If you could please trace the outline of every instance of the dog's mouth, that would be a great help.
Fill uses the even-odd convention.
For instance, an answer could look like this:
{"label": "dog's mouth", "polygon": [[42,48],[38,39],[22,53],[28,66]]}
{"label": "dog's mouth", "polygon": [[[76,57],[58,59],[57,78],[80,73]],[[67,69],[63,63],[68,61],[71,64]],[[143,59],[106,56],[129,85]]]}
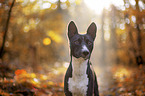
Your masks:
{"label": "dog's mouth", "polygon": [[75,56],[73,54],[74,57],[79,58],[84,58],[82,59],[86,60],[90,58],[90,55],[87,55],[87,56],[80,54],[82,55],[77,56],[79,55]]}
{"label": "dog's mouth", "polygon": [[89,59],[89,56],[83,58],[86,60]]}
{"label": "dog's mouth", "polygon": [[88,59],[89,59],[90,55],[89,54],[87,55],[82,54],[81,57],[85,59],[85,60]]}

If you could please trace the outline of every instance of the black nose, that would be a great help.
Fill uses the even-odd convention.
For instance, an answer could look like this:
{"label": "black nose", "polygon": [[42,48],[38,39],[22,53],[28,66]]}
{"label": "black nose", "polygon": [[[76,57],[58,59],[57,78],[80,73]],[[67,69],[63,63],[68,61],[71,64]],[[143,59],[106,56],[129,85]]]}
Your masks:
{"label": "black nose", "polygon": [[87,56],[89,53],[88,51],[83,51],[83,55]]}

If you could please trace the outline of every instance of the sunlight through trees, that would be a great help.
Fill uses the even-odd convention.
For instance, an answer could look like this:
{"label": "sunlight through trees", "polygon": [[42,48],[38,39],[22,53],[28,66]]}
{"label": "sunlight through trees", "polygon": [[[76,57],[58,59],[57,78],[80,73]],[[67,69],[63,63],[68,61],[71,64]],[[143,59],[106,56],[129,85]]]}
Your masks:
{"label": "sunlight through trees", "polygon": [[144,77],[145,77],[144,71],[145,65],[145,12],[145,0],[0,0],[0,68],[0,95],[5,96],[13,96],[23,94],[22,96],[27,93],[31,96],[38,94],[38,96],[59,96],[57,95],[64,96],[63,89],[63,80],[64,74],[68,66],[70,61],[69,44],[67,36],[68,27],[68,23],[72,20],[76,23],[81,34],[85,34],[88,26],[91,22],[95,22],[97,26],[97,37],[94,44],[94,50],[92,53],[91,60],[98,77],[98,80],[100,88],[99,88],[101,96],[107,96],[105,95],[116,96],[120,95],[125,96],[141,96],[145,95],[145,87],[142,85],[145,85]]}

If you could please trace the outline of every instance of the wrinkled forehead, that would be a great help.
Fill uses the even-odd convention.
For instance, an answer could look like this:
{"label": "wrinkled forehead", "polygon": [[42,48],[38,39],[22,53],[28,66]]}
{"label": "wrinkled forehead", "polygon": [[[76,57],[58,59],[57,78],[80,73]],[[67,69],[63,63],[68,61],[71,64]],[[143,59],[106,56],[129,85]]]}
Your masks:
{"label": "wrinkled forehead", "polygon": [[85,40],[90,39],[88,40],[93,41],[93,37],[92,39],[91,36],[87,34],[76,34],[76,35],[72,37],[70,41],[83,40]]}

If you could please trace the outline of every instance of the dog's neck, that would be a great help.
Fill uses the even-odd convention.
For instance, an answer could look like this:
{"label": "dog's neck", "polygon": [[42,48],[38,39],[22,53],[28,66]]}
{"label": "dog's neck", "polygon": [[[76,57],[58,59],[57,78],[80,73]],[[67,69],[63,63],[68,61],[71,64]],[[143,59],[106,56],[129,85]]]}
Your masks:
{"label": "dog's neck", "polygon": [[73,56],[72,56],[71,60],[73,72],[73,74],[72,72],[73,76],[80,76],[85,75],[87,70],[87,66],[89,59],[84,60],[86,59],[79,57],[81,58],[77,58]]}

